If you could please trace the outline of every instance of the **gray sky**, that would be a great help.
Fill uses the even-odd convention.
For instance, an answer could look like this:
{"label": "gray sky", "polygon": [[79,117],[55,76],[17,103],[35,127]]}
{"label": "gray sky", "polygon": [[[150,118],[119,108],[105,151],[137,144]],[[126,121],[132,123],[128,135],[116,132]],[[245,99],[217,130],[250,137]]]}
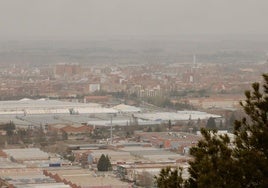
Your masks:
{"label": "gray sky", "polygon": [[268,34],[268,26],[267,22],[268,16],[268,0],[0,0],[0,38],[14,39],[31,38],[29,39],[48,38],[57,38],[61,39],[70,38],[89,38],[95,36],[144,36],[194,34]]}

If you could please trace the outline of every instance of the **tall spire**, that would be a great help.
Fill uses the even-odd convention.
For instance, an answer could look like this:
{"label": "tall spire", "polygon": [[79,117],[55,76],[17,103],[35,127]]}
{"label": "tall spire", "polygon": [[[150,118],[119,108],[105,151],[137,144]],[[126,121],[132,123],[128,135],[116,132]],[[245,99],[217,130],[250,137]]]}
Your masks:
{"label": "tall spire", "polygon": [[196,67],[196,55],[194,53],[193,58],[193,67]]}

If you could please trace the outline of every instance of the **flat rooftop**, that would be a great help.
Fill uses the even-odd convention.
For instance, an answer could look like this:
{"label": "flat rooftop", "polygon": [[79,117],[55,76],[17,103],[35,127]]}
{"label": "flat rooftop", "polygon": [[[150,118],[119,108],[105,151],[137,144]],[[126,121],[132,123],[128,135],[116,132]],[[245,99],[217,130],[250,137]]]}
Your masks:
{"label": "flat rooftop", "polygon": [[0,115],[17,115],[38,114],[70,114],[70,111],[81,114],[86,113],[117,113],[118,111],[114,109],[110,108],[105,108],[101,107],[101,105],[94,103],[82,103],[68,102],[55,100],[45,99],[39,99],[35,100],[29,99],[20,99],[22,100],[6,101],[0,101]]}
{"label": "flat rooftop", "polygon": [[101,150],[92,150],[92,151],[91,155],[95,158],[98,159],[100,158],[102,154],[107,155],[110,157],[112,163],[113,162],[134,162],[138,160],[137,157],[136,157],[129,152],[117,150],[118,151],[108,149],[105,149]]}
{"label": "flat rooftop", "polygon": [[7,158],[4,158],[0,157],[0,170],[3,169],[11,169],[18,168],[16,169],[22,168],[20,169],[26,168],[26,166],[22,164],[12,162],[12,161]]}
{"label": "flat rooftop", "polygon": [[59,175],[61,179],[66,179],[64,180],[70,181],[75,184],[79,186],[85,187],[88,186],[108,186],[124,188],[128,188],[129,186],[129,184],[125,182],[123,182],[116,178],[111,174],[107,173],[95,173],[95,172],[84,169],[79,169],[75,170],[52,170],[54,171],[48,170],[49,174],[50,173]]}
{"label": "flat rooftop", "polygon": [[48,159],[49,156],[48,153],[44,152],[38,148],[24,148],[22,149],[4,149],[3,152],[4,152],[9,156],[15,159],[16,160],[39,160]]}
{"label": "flat rooftop", "polygon": [[201,119],[199,120],[207,119],[211,117],[216,118],[220,118],[221,116],[204,112],[196,111],[178,111],[176,112],[161,112],[149,113],[145,113],[135,114],[135,117],[137,117],[144,120],[159,121],[170,121],[168,120],[175,121],[181,121],[196,120]]}

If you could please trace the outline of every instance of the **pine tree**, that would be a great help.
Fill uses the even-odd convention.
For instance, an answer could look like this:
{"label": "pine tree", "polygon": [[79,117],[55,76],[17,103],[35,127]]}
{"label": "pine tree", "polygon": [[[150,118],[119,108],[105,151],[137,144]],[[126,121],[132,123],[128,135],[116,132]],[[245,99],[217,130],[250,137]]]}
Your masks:
{"label": "pine tree", "polygon": [[108,155],[104,156],[106,155],[102,154],[98,161],[97,167],[98,169],[98,171],[107,171],[112,170],[112,166],[109,158]]}
{"label": "pine tree", "polygon": [[[219,188],[231,187],[238,188],[260,188],[268,187],[268,74],[263,75],[264,81],[263,87],[260,90],[260,83],[252,83],[252,91],[245,91],[246,100],[240,103],[244,110],[246,116],[240,120],[236,120],[234,129],[235,141],[232,143],[227,135],[218,135],[216,130],[210,130],[202,129],[201,132],[203,136],[203,139],[199,141],[196,147],[191,148],[190,153],[194,158],[190,165],[189,171],[190,175],[189,179],[185,181],[183,187],[196,188]],[[170,169],[163,169],[157,179],[157,185],[160,187],[169,187],[170,183],[177,182],[170,177],[174,176],[170,173]]]}
{"label": "pine tree", "polygon": [[198,145],[190,149],[190,154],[194,157],[194,161],[189,162],[190,166],[189,171],[190,177],[187,181],[187,187],[195,188],[199,187],[203,188],[213,188],[222,187],[239,188],[240,186],[239,180],[240,172],[237,166],[237,162],[232,158],[233,152],[232,147],[229,147],[231,143],[230,138],[226,135],[218,135],[216,130],[211,130],[201,129],[203,140],[199,141]]}
{"label": "pine tree", "polygon": [[268,123],[267,119],[268,111],[268,75],[263,75],[264,81],[262,93],[261,91],[259,83],[252,83],[252,91],[245,91],[246,100],[240,103],[247,115],[239,121],[235,121],[235,143],[230,143],[228,136],[217,136],[215,131],[211,133],[210,131],[202,130],[202,134],[204,139],[199,142],[197,146],[191,149],[190,152],[194,157],[194,161],[190,163],[190,167],[189,171],[191,176],[188,181],[188,186],[191,187],[268,187]]}
{"label": "pine tree", "polygon": [[98,171],[107,171],[107,169],[106,158],[104,154],[102,154],[98,161],[97,167],[98,169]]}
{"label": "pine tree", "polygon": [[112,169],[112,167],[109,156],[107,154],[106,156],[106,161],[107,171],[113,170]]}
{"label": "pine tree", "polygon": [[240,103],[244,110],[247,116],[238,121],[235,122],[235,129],[234,134],[236,135],[236,139],[235,143],[236,147],[235,152],[235,156],[239,161],[239,165],[242,170],[242,175],[241,184],[245,187],[268,187],[268,74],[263,75],[264,82],[260,90],[260,83],[252,83],[252,91],[245,91],[246,100]]}
{"label": "pine tree", "polygon": [[166,168],[161,169],[159,176],[155,176],[156,183],[159,188],[182,188],[183,186],[182,171],[181,167],[179,170],[177,169],[172,170],[170,167],[166,167]]}

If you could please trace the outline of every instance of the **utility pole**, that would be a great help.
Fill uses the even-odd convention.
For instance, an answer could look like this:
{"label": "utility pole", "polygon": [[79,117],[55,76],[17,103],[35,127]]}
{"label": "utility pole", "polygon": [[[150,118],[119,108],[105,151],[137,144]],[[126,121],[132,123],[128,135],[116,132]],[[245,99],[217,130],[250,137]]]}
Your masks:
{"label": "utility pole", "polygon": [[111,114],[111,120],[110,124],[111,124],[110,134],[111,140],[111,145],[113,142],[113,133],[112,128],[113,130],[112,124],[112,120],[113,118]]}

